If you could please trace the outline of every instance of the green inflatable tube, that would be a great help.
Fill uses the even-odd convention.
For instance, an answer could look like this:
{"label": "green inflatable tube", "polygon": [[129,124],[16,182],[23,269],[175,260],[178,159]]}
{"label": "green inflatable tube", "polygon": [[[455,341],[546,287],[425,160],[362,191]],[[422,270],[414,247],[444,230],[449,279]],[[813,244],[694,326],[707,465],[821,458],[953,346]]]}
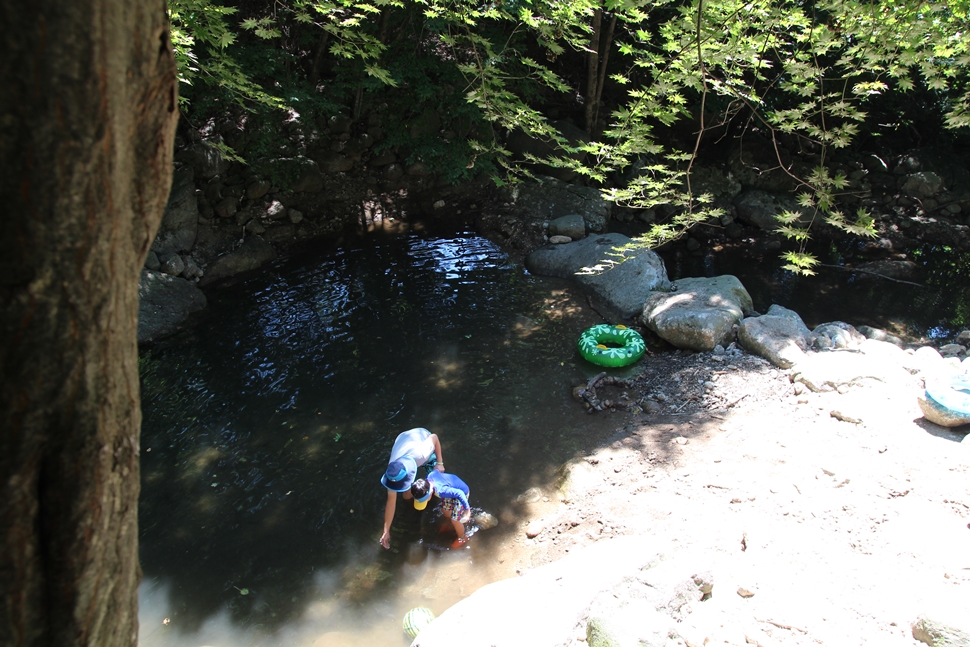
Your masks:
{"label": "green inflatable tube", "polygon": [[588,361],[594,364],[607,367],[622,367],[632,364],[640,359],[646,351],[645,343],[641,335],[634,330],[621,325],[615,326],[607,324],[599,324],[588,329],[579,337],[578,346],[580,354]]}

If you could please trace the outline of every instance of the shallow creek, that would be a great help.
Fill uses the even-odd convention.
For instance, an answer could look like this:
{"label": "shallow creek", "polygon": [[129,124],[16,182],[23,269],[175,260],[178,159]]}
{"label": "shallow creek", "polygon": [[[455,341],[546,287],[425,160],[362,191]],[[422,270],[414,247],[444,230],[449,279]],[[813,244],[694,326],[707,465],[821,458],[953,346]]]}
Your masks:
{"label": "shallow creek", "polygon": [[[428,606],[437,613],[504,573],[492,548],[521,510],[515,499],[532,487],[548,487],[562,462],[608,440],[627,414],[589,416],[570,396],[571,388],[600,371],[580,358],[574,344],[583,329],[602,320],[567,282],[531,276],[489,242],[469,232],[411,231],[374,233],[346,245],[295,256],[233,286],[208,292],[209,306],[183,333],[141,351],[143,421],[142,444],[140,640],[141,646],[407,645],[400,619],[413,606]],[[703,257],[667,260],[671,277],[738,273],[763,312],[773,301],[801,312],[810,326],[829,320],[909,326],[918,334],[950,334],[938,291],[928,290],[925,302],[906,292],[887,298],[885,286],[856,289],[847,277],[810,284],[742,257],[734,268]],[[462,550],[443,550],[415,510],[400,503],[389,552],[379,546],[385,492],[379,484],[395,434],[420,425],[440,434],[448,468],[470,484],[472,504],[504,520],[497,528],[480,531]]]}
{"label": "shallow creek", "polygon": [[[596,443],[616,422],[590,417],[570,396],[572,386],[598,372],[576,355],[575,340],[584,328],[600,321],[566,282],[532,278],[490,242],[466,232],[432,236],[414,231],[401,235],[370,235],[349,249],[334,249],[294,258],[230,288],[210,292],[208,309],[185,332],[141,352],[144,419],[142,440],[141,557],[145,577],[141,593],[141,645],[302,645],[334,631],[367,644],[406,644],[399,622],[406,609],[425,604],[438,612],[492,578],[487,535],[505,532],[502,526],[480,533],[464,551],[441,551],[413,509],[400,504],[390,552],[378,547],[385,494],[379,480],[396,433],[420,425],[440,434],[448,468],[470,484],[472,505],[514,519],[517,494],[550,481],[557,465]],[[428,589],[428,576],[435,582],[441,569],[449,569],[448,584]]]}

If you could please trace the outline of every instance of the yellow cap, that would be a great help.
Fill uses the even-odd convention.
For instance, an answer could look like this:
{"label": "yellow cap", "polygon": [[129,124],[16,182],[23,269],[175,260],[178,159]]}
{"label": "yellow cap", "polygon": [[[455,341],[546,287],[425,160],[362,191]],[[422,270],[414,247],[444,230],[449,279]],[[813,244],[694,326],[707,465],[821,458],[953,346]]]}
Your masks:
{"label": "yellow cap", "polygon": [[429,500],[433,493],[430,490],[423,498],[414,498],[414,506],[416,510],[421,510],[425,509]]}

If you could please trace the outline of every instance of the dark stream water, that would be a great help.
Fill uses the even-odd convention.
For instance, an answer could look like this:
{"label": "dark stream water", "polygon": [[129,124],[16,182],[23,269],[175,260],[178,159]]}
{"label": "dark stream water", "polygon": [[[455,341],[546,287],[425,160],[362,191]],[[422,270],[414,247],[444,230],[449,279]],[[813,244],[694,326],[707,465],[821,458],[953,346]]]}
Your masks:
{"label": "dark stream water", "polygon": [[[378,547],[385,494],[379,482],[395,435],[419,425],[440,434],[449,469],[471,485],[471,505],[515,519],[515,497],[532,486],[548,486],[561,462],[609,438],[624,422],[623,414],[589,416],[570,396],[572,387],[599,371],[578,356],[574,342],[585,328],[602,320],[566,282],[530,276],[489,242],[468,232],[413,232],[369,235],[344,248],[323,249],[278,263],[273,269],[228,288],[209,292],[209,307],[181,334],[141,351],[140,366],[143,404],[141,526],[141,644],[146,647],[177,645],[406,645],[400,618],[412,606],[428,606],[439,612],[493,577],[488,566],[497,558],[489,548],[509,524],[477,534],[466,550],[440,551],[423,537],[419,515],[400,504],[390,552]],[[734,263],[701,256],[667,260],[671,276],[735,273],[750,288],[759,309],[776,302],[801,312],[810,325],[833,319],[878,325],[892,320],[930,337],[952,327],[956,315],[939,289],[907,292],[911,287],[854,287],[849,277],[806,283],[745,256]]]}
{"label": "dark stream water", "polygon": [[[598,372],[576,355],[575,341],[584,328],[600,321],[566,283],[530,277],[486,239],[463,232],[447,235],[371,235],[348,249],[335,249],[291,260],[236,286],[211,292],[209,306],[188,330],[141,353],[143,401],[141,531],[143,645],[220,644],[247,645],[303,644],[322,633],[337,631],[405,644],[399,620],[404,611],[419,604],[401,597],[409,582],[433,564],[487,555],[488,533],[498,536],[502,527],[479,534],[472,549],[448,554],[421,548],[417,514],[400,504],[389,553],[378,546],[386,494],[379,481],[396,433],[420,425],[439,434],[449,469],[470,484],[472,506],[515,514],[508,501],[531,486],[548,484],[557,465],[600,440],[617,423],[604,416],[595,421],[570,397],[572,386]],[[476,587],[473,568],[464,578],[466,587]]]}
{"label": "dark stream water", "polygon": [[869,273],[851,271],[853,267],[863,267],[868,257],[864,243],[846,242],[840,245],[820,244],[811,250],[821,262],[815,277],[802,277],[783,269],[778,250],[762,250],[746,245],[715,247],[694,253],[674,252],[662,253],[670,278],[733,274],[738,277],[752,297],[755,309],[763,313],[774,303],[797,311],[810,328],[832,321],[843,321],[856,326],[865,325],[884,329],[909,341],[930,340],[937,344],[945,343],[962,330],[970,328],[970,252],[957,252],[941,246],[927,246],[910,252],[906,258],[915,264],[914,274],[903,279],[892,280]]}

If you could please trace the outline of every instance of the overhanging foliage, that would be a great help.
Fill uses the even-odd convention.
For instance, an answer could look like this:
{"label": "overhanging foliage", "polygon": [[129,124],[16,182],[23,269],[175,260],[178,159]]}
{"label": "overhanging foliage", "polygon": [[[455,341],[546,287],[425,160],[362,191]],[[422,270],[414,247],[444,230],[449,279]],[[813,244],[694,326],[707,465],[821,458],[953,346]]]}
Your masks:
{"label": "overhanging foliage", "polygon": [[[306,106],[359,118],[371,106],[390,101],[407,108],[389,126],[399,136],[422,107],[444,114],[451,137],[426,136],[411,153],[456,180],[483,169],[501,182],[527,171],[505,147],[505,134],[517,130],[552,143],[562,153],[540,161],[575,172],[619,204],[640,208],[668,205],[672,217],[635,243],[653,247],[720,213],[692,187],[692,169],[711,126],[741,137],[756,131],[775,147],[778,166],[797,183],[802,214],[782,214],[778,230],[797,244],[786,256],[789,270],[810,274],[817,260],[805,252],[809,222],[825,222],[855,236],[871,234],[874,226],[869,213],[842,213],[836,199],[848,181],[828,168],[832,150],[849,147],[863,132],[873,133],[904,97],[918,95],[940,127],[965,131],[970,123],[968,0],[938,3],[903,0],[882,1],[676,0],[516,0],[480,3],[467,0],[376,0],[369,2],[294,0],[240,2],[230,8],[211,0],[169,0],[182,83],[215,87],[224,99],[254,111],[280,109],[302,96]],[[814,170],[798,173],[781,155],[782,142],[814,151]],[[584,124],[591,141],[571,142],[551,124],[554,111]],[[659,135],[685,123],[695,132],[690,142]],[[186,87],[189,102],[199,95]]]}

